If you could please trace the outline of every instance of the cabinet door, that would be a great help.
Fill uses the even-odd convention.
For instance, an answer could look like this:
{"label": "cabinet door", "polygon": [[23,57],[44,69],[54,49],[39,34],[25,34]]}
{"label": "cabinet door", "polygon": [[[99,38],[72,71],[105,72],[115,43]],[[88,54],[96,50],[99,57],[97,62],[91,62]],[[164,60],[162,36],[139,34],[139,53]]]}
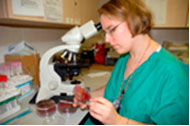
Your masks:
{"label": "cabinet door", "polygon": [[[85,23],[90,20],[94,20],[96,24],[97,22],[98,17],[97,8],[97,0],[61,0],[62,4],[62,8],[61,8],[63,20],[56,21],[52,20],[48,20],[48,19],[42,16],[31,16],[19,14],[15,14],[13,13],[12,4],[12,0],[0,0],[0,25],[4,24],[20,26],[38,27],[57,28],[69,28],[75,25],[81,25]],[[48,3],[52,1],[46,1],[49,5],[53,5],[51,3]],[[48,8],[43,8],[45,12],[47,12],[46,9]]]}
{"label": "cabinet door", "polygon": [[79,17],[81,20],[81,24],[83,24],[89,21],[89,20],[93,20],[96,24],[98,21],[98,14],[97,10],[98,6],[98,0],[75,0],[77,4],[78,4],[76,13],[76,17]]}
{"label": "cabinet door", "polygon": [[[74,26],[72,24],[68,24],[62,21],[56,22],[58,21],[48,20],[44,18],[46,17],[40,16],[30,16],[26,15],[16,14],[13,13],[12,4],[12,0],[0,0],[0,25],[12,26],[21,27],[32,27],[37,28],[35,27],[44,28],[59,28],[57,29],[70,28]],[[70,1],[72,0],[67,0]],[[62,11],[62,8],[61,9]]]}
{"label": "cabinet door", "polygon": [[166,24],[162,25],[159,26],[170,27],[186,27],[187,25],[187,20],[188,16],[187,18],[188,10],[189,0],[168,0],[167,3],[166,21]]}
{"label": "cabinet door", "polygon": [[63,17],[64,23],[77,25],[81,25],[85,23],[90,20],[92,20],[96,23],[97,23],[98,17],[97,6],[98,1],[96,0],[63,0]]}
{"label": "cabinet door", "polygon": [[167,13],[166,17],[167,15],[166,25],[170,27],[186,27],[187,25],[188,12],[189,10],[188,8],[189,4],[189,0],[168,0],[168,4]]}
{"label": "cabinet door", "polygon": [[155,23],[155,26],[153,27],[167,28],[167,27],[171,28],[183,27],[187,27],[188,9],[189,1],[187,0],[158,0],[160,1],[154,0],[143,0],[148,7],[152,10],[152,14],[156,17],[156,16],[160,18],[155,19],[155,18],[153,19]]}
{"label": "cabinet door", "polygon": [[75,0],[63,0],[63,22],[67,24],[76,24],[75,21],[75,17],[76,7]]}

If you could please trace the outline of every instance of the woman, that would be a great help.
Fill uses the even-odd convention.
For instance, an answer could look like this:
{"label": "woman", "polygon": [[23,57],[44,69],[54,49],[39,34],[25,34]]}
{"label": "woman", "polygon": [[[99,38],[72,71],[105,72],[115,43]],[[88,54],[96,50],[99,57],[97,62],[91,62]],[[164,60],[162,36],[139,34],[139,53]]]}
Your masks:
{"label": "woman", "polygon": [[[135,124],[135,125],[140,124],[189,124],[189,83],[188,66],[183,63],[163,48],[156,42],[149,37],[148,33],[151,28],[151,14],[149,11],[140,0],[111,0],[102,6],[99,10],[102,27],[105,32],[105,41],[110,43],[113,48],[121,55],[115,66],[110,79],[107,85],[98,90],[91,92],[92,97],[89,104],[80,104],[80,107],[84,109],[88,106],[91,117],[87,120],[85,124],[97,124],[98,121],[104,124],[109,124],[113,125],[120,124],[128,125]],[[101,95],[103,96],[96,96]]]}

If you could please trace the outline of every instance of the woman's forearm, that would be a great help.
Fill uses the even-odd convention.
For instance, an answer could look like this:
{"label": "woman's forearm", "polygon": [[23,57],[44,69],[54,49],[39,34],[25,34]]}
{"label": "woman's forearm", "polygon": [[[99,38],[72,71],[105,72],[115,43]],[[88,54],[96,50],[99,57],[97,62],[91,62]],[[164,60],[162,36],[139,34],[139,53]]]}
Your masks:
{"label": "woman's forearm", "polygon": [[120,121],[119,119],[116,125],[147,125],[149,124],[142,123],[128,118],[121,116],[120,117]]}

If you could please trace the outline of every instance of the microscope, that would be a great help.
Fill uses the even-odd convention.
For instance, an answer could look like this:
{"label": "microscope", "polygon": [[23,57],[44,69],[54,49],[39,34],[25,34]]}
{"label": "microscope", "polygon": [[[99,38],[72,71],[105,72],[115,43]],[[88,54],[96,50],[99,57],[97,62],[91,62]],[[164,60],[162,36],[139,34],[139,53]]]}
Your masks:
{"label": "microscope", "polygon": [[[101,24],[99,23],[95,25],[93,21],[92,20],[81,26],[80,27],[76,26],[70,30],[64,35],[63,35],[61,39],[64,43],[64,45],[57,46],[50,49],[46,52],[45,52],[40,61],[40,86],[36,99],[36,103],[42,100],[51,98],[51,97],[56,95],[58,96],[64,93],[65,94],[69,96],[69,95],[73,95],[73,89],[75,86],[75,84],[80,84],[81,86],[85,85],[79,81],[74,81],[72,80],[73,76],[77,76],[80,72],[80,68],[85,67],[87,66],[85,64],[81,64],[77,62],[77,55],[81,46],[82,42],[84,42],[84,40],[89,38],[93,36],[98,33],[98,32],[101,28]],[[56,53],[61,53],[61,57],[62,61],[55,61],[55,54],[58,54]],[[67,79],[69,75],[69,80],[67,80]]]}

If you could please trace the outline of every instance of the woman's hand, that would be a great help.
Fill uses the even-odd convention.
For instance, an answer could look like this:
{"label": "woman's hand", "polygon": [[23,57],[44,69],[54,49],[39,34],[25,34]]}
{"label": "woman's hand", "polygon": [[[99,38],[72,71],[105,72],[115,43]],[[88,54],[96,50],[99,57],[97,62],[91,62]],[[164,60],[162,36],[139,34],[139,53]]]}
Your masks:
{"label": "woman's hand", "polygon": [[[89,91],[88,93],[90,94],[91,98],[99,96],[102,96],[102,98],[104,93],[105,87],[107,85],[104,85],[98,89],[93,91]],[[74,100],[75,104],[74,102],[73,107],[77,107],[78,106],[82,109],[88,109],[89,103],[78,103],[81,101],[78,101],[76,96],[75,95]]]}
{"label": "woman's hand", "polygon": [[73,100],[74,102],[73,107],[81,106],[79,107],[82,109],[88,108],[87,107],[86,101],[87,102],[89,102],[90,97],[91,97],[87,89],[86,89],[82,87],[78,84],[74,87],[73,91],[74,95],[74,99]]}
{"label": "woman's hand", "polygon": [[88,104],[90,103],[87,103],[81,102],[76,99],[76,97],[74,97],[74,102],[73,107],[75,107],[79,106],[82,110],[87,109],[88,109]]}
{"label": "woman's hand", "polygon": [[103,123],[104,124],[109,125],[113,125],[120,124],[128,120],[129,119],[120,116],[115,109],[112,103],[110,102],[106,99],[102,97],[97,97],[90,99],[89,108],[89,109],[91,116],[92,116]]}

